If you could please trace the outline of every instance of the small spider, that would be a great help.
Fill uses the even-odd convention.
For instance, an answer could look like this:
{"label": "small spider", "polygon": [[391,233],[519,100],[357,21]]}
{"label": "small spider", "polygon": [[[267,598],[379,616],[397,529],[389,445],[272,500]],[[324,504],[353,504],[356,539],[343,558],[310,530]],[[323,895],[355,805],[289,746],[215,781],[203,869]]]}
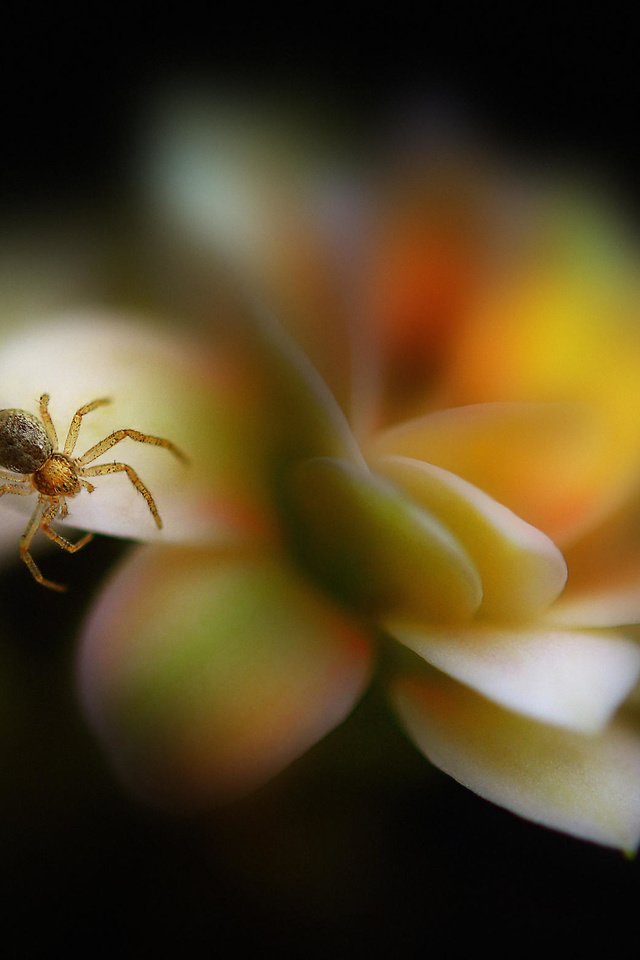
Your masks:
{"label": "small spider", "polygon": [[91,494],[95,488],[86,478],[124,471],[136,489],[144,498],[159,529],[163,525],[152,495],[129,465],[116,462],[93,466],[86,466],[126,437],[141,442],[166,448],[182,461],[187,462],[181,451],[169,441],[131,429],[117,430],[90,448],[80,457],[72,457],[83,417],[98,407],[112,402],[105,398],[95,400],[79,408],[72,419],[63,450],[59,451],[57,434],[48,410],[49,395],[44,393],[39,400],[40,419],[27,411],[16,409],[0,410],[0,483],[0,494],[30,495],[34,490],[38,493],[38,503],[20,540],[20,556],[37,582],[53,590],[64,591],[66,587],[43,578],[29,551],[32,541],[39,528],[51,540],[69,553],[75,553],[89,542],[93,536],[90,532],[74,544],[54,531],[50,525],[58,515],[63,519],[68,513],[66,499],[77,496],[83,486]]}

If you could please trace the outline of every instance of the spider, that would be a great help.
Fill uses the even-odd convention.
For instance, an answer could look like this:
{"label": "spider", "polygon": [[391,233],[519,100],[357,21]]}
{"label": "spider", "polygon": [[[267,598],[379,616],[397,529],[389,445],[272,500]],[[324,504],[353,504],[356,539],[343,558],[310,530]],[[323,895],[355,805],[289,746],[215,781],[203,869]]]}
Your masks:
{"label": "spider", "polygon": [[144,498],[158,528],[162,528],[162,522],[152,495],[129,464],[116,462],[92,466],[86,466],[126,437],[144,443],[164,447],[182,461],[188,462],[183,453],[170,441],[129,429],[118,429],[90,448],[80,457],[73,456],[83,416],[112,401],[108,398],[97,399],[79,408],[72,419],[63,449],[59,451],[57,434],[48,409],[49,394],[43,393],[39,401],[40,419],[27,411],[16,409],[0,409],[0,494],[30,495],[35,490],[38,494],[38,502],[19,544],[20,556],[37,582],[53,590],[64,591],[66,587],[44,578],[29,551],[33,539],[39,528],[51,540],[67,552],[74,553],[89,543],[93,536],[90,532],[73,544],[52,529],[51,524],[58,515],[63,519],[68,515],[67,498],[75,497],[84,488],[91,494],[95,488],[86,478],[124,471],[135,488]]}

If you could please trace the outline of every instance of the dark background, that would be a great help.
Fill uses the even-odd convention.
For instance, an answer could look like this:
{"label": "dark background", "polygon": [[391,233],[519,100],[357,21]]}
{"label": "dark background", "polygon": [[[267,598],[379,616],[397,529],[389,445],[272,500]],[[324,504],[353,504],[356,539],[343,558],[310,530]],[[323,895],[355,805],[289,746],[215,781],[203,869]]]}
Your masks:
{"label": "dark background", "polygon": [[[13,957],[49,956],[58,948],[87,957],[167,955],[172,941],[179,956],[211,956],[221,950],[281,951],[285,956],[358,956],[375,949],[448,955],[470,945],[513,953],[539,939],[551,948],[566,933],[575,951],[601,934],[611,949],[630,924],[639,890],[637,865],[618,854],[538,828],[484,802],[428,766],[396,728],[375,688],[350,720],[258,795],[214,816],[174,821],[139,806],[119,790],[79,714],[72,683],[74,637],[100,580],[128,545],[100,538],[73,568],[74,592],[63,598],[34,590],[23,569],[12,569],[0,578],[0,617],[8,719],[2,722],[0,813],[1,940]],[[109,19],[99,12],[86,24],[66,14],[25,13],[23,23],[5,24],[0,75],[0,213],[12,223],[36,209],[110,203],[122,194],[135,113],[149,85],[191,75],[223,83],[302,89],[312,105],[338,104],[357,126],[372,127],[398,103],[445,96],[462,105],[498,143],[549,162],[573,160],[603,174],[637,211],[637,37],[606,15],[582,10],[579,22],[478,18],[470,24],[463,8],[431,9],[414,21],[401,22],[393,9],[378,23],[364,13],[308,11],[306,23],[291,23],[291,13],[215,15],[213,22],[196,23],[184,9],[172,17],[138,11]],[[52,578],[68,579],[70,558],[50,554],[47,571]]]}

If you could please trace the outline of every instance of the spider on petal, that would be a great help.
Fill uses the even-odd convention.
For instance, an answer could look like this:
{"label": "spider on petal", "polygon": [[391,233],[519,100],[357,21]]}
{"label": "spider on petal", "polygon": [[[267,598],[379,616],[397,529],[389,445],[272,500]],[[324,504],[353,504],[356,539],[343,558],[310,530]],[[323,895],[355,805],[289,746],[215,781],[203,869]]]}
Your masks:
{"label": "spider on petal", "polygon": [[94,535],[88,533],[74,544],[52,530],[51,524],[58,515],[62,518],[68,515],[67,498],[75,497],[83,487],[91,494],[96,487],[86,478],[124,471],[135,488],[144,498],[158,528],[162,528],[162,521],[151,493],[129,465],[119,462],[86,466],[126,437],[139,442],[164,447],[186,464],[187,458],[172,442],[128,428],[115,431],[89,449],[80,457],[73,457],[82,418],[98,407],[112,402],[107,398],[97,399],[79,408],[72,419],[63,450],[59,451],[57,434],[48,410],[49,394],[40,396],[39,406],[40,418],[26,411],[18,409],[0,409],[0,494],[30,495],[35,490],[38,494],[38,502],[20,542],[20,556],[37,582],[55,591],[63,591],[67,588],[44,578],[29,551],[33,539],[39,528],[51,540],[69,553],[75,553],[90,541]]}

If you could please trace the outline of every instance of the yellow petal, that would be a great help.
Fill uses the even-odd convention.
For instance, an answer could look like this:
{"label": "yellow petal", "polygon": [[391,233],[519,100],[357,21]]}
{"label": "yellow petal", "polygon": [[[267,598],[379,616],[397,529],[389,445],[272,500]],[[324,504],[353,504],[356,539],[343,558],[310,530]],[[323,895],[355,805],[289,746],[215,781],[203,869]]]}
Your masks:
{"label": "yellow petal", "polygon": [[478,573],[469,556],[450,531],[434,517],[414,504],[393,486],[358,466],[334,458],[317,458],[298,465],[290,484],[295,537],[302,556],[318,576],[347,601],[355,604],[369,615],[396,613],[424,617],[431,621],[458,621],[468,619],[477,609],[482,597]]}
{"label": "yellow petal", "polygon": [[540,721],[591,734],[602,729],[632,689],[640,675],[640,647],[632,641],[611,633],[584,632],[541,628],[515,629],[481,626],[427,630],[419,625],[395,622],[387,625],[391,634],[431,664],[499,704]]}
{"label": "yellow petal", "polygon": [[420,750],[438,767],[482,796],[526,818],[587,840],[632,851],[640,840],[640,736],[628,720],[619,720],[597,736],[587,736],[532,721],[508,712],[445,677],[400,679],[393,688],[393,699],[404,725]]}
{"label": "yellow petal", "polygon": [[483,492],[454,474],[428,463],[404,457],[387,457],[374,460],[375,469],[408,493],[417,504],[434,515],[453,533],[475,563],[482,579],[483,597],[479,615],[488,618],[508,619],[534,617],[552,603],[563,589],[566,579],[566,565],[561,553],[549,538]]}
{"label": "yellow petal", "polygon": [[272,559],[225,557],[196,549],[146,548],[123,566],[105,589],[84,630],[79,667],[80,685],[85,708],[115,767],[135,791],[154,801],[187,806],[203,805],[248,791],[270,778],[338,724],[348,714],[361,693],[370,673],[371,650],[365,634],[345,615],[329,605],[303,581]]}
{"label": "yellow petal", "polygon": [[612,497],[619,494],[618,485],[628,481],[612,470],[608,458],[610,440],[604,423],[595,419],[590,410],[575,405],[523,403],[489,403],[450,409],[406,422],[382,433],[373,444],[372,455],[399,455],[429,462],[448,470],[473,484],[558,542],[574,537],[606,510]]}

